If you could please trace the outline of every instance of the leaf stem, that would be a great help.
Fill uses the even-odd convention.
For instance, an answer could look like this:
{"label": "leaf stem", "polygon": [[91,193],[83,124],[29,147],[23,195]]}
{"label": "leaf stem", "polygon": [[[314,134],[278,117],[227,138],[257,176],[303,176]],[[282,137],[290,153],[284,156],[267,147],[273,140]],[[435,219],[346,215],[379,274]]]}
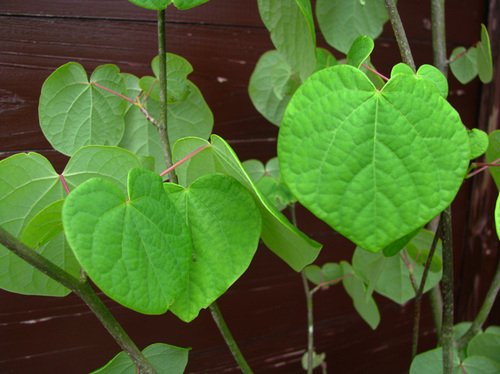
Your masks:
{"label": "leaf stem", "polygon": [[33,249],[28,247],[3,228],[0,226],[0,243],[35,268],[58,282],[69,289],[81,298],[87,305],[118,344],[129,356],[138,370],[145,374],[155,374],[156,371],[131,339],[123,328],[95,293],[91,286],[86,281],[82,282],[53,263],[38,253]]}
{"label": "leaf stem", "polygon": [[496,167],[500,166],[500,158],[499,158],[490,163],[473,163],[474,166],[481,166],[478,169],[470,173],[465,177],[468,178],[469,178],[478,174],[482,172],[490,167]]}
{"label": "leaf stem", "polygon": [[410,261],[409,260],[407,254],[405,250],[400,251],[400,256],[402,260],[407,268],[409,272],[409,276],[410,282],[415,293],[417,294],[418,290],[417,283],[414,274],[414,268]]}
{"label": "leaf stem", "polygon": [[440,233],[440,228],[441,224],[439,224],[434,235],[429,253],[424,266],[424,270],[422,276],[416,295],[415,299],[414,316],[413,335],[412,342],[412,359],[416,356],[418,349],[419,331],[420,325],[421,303],[422,298],[424,291],[426,282],[434,254],[437,246],[438,240]]}
{"label": "leaf stem", "polygon": [[[165,161],[168,168],[172,166],[172,155],[171,151],[167,125],[167,85],[166,74],[167,70],[166,57],[166,42],[165,19],[165,10],[159,10],[157,13],[158,47],[159,55],[159,73],[160,95],[160,117],[158,125],[158,130],[163,151]],[[169,173],[169,180],[177,184],[177,176],[173,171]]]}
{"label": "leaf stem", "polygon": [[252,374],[253,372],[247,362],[240,350],[228,326],[225,321],[221,312],[216,302],[213,302],[209,308],[211,312],[213,318],[217,325],[219,330],[231,352],[235,360],[244,374]]}
{"label": "leaf stem", "polygon": [[61,174],[60,173],[59,178],[64,189],[67,195],[71,194],[70,193],[70,190],[63,174]]}
{"label": "leaf stem", "polygon": [[388,12],[391,23],[399,48],[401,56],[403,62],[410,66],[416,72],[416,67],[406,35],[399,13],[395,4],[393,0],[385,0],[385,5]]}
{"label": "leaf stem", "polygon": [[202,146],[193,151],[188,154],[183,158],[165,170],[159,175],[162,176],[162,177],[172,172],[180,165],[184,163],[202,151],[210,146],[209,144],[206,144]]}
{"label": "leaf stem", "polygon": [[481,307],[470,327],[463,336],[462,336],[457,340],[456,345],[458,349],[464,348],[475,335],[480,331],[488,316],[493,306],[497,296],[500,290],[500,262],[499,260],[494,276]]}
{"label": "leaf stem", "polygon": [[368,70],[375,74],[384,80],[387,81],[390,79],[384,75],[376,70],[377,69],[372,68],[372,67],[365,63],[363,63],[362,66]]}

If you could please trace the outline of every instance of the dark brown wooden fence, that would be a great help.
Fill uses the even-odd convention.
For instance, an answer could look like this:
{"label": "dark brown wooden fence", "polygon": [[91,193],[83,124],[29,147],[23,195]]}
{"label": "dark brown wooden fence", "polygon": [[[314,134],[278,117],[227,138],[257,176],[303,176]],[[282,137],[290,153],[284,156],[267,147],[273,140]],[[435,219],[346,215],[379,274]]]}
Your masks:
{"label": "dark brown wooden fence", "polygon": [[[106,62],[118,64],[123,71],[141,75],[149,74],[149,63],[156,51],[154,13],[139,9],[124,0],[0,0],[0,156],[4,158],[13,153],[30,150],[44,154],[61,170],[67,159],[51,149],[38,127],[37,108],[40,89],[44,80],[54,69],[68,61],[81,62],[88,71]],[[190,77],[200,88],[214,113],[216,122],[214,132],[228,139],[242,160],[253,158],[265,160],[275,156],[277,128],[266,122],[254,109],[247,95],[248,80],[259,56],[273,47],[259,18],[255,0],[211,0],[208,4],[190,11],[170,11],[167,16],[168,50],[183,56],[193,64],[195,71]],[[0,373],[82,373],[99,367],[120,350],[80,300],[72,295],[62,299],[22,296],[0,291]],[[300,358],[306,346],[306,309],[300,277],[262,246],[248,272],[219,300],[220,307],[255,372],[301,373]],[[327,353],[329,369],[337,373],[402,373],[408,370],[412,319],[412,302],[403,308],[382,297],[376,297],[383,317],[380,327],[374,332],[357,315],[344,291],[339,287],[315,295],[316,341],[317,351]],[[491,183],[487,180],[485,188],[491,196],[485,204],[469,182],[464,186],[454,207],[457,287],[457,320],[469,318],[477,309],[497,258],[497,241],[486,218],[492,211]],[[237,372],[235,365],[208,312],[203,312],[192,324],[184,324],[168,313],[162,316],[142,316],[106,300],[108,306],[141,347],[157,341],[192,347],[187,371],[191,373]],[[447,5],[448,51],[457,45],[469,46],[478,40],[480,23],[488,19],[488,1],[448,0]],[[488,119],[495,104],[498,112],[498,84],[483,95],[477,80],[463,87],[451,78],[450,100],[469,127],[478,126],[478,118]],[[429,1],[400,1],[400,8],[418,64],[432,63]],[[298,216],[301,227],[325,246],[318,263],[350,259],[354,246],[301,209]],[[373,61],[380,71],[387,74],[400,58],[390,28],[386,27],[382,37],[377,40]],[[435,341],[429,308],[425,303],[422,348],[430,348]],[[481,221],[480,230],[489,230],[471,235],[467,227],[471,212]],[[497,0],[492,0],[489,5],[498,10]],[[492,41],[498,54],[498,38]],[[472,195],[475,205],[469,204]],[[497,127],[498,117],[493,122]]]}

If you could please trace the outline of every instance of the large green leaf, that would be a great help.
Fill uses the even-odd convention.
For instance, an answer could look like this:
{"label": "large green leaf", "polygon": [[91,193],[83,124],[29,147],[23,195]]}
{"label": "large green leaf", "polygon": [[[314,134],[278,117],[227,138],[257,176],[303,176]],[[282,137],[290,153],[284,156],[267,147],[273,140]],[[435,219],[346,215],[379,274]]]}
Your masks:
{"label": "large green leaf", "polygon": [[217,172],[232,176],[251,192],[261,212],[263,221],[261,236],[266,246],[295,270],[299,271],[305,266],[313,262],[320,252],[321,245],[308,237],[289,222],[284,215],[275,208],[256,187],[242,166],[237,156],[228,144],[221,138],[216,135],[211,135],[211,144],[200,138],[190,138],[182,139],[175,144],[173,151],[174,161],[178,161],[191,152],[203,146],[210,146],[176,169],[178,174],[180,184],[187,186],[199,177],[206,174]]}
{"label": "large green leaf", "polygon": [[261,228],[261,219],[259,211],[250,193],[239,183],[233,178],[219,174],[211,174],[199,178],[187,188],[174,184],[165,184],[166,190],[175,203],[178,209],[184,216],[189,228],[193,245],[193,252],[191,257],[187,287],[180,293],[171,307],[171,311],[184,321],[189,322],[194,319],[202,308],[206,308],[227,290],[247,269],[257,249]]}
{"label": "large green leaf", "polygon": [[63,222],[68,241],[80,263],[92,280],[110,297],[133,310],[148,314],[160,314],[166,311],[186,285],[192,248],[189,232],[185,220],[163,190],[162,179],[156,174],[142,169],[131,169],[128,179],[128,196],[117,186],[105,179],[95,178],[82,184],[67,197],[63,209]]}
{"label": "large green leaf", "polygon": [[466,84],[473,80],[477,76],[478,72],[477,67],[477,51],[476,47],[472,47],[467,50],[463,47],[456,47],[452,52],[450,58],[450,68],[453,74],[461,84]]}
{"label": "large green leaf", "polygon": [[280,52],[273,50],[265,53],[261,56],[250,78],[248,90],[250,98],[255,107],[267,120],[279,127],[286,107],[296,89],[300,84],[300,78],[292,73],[292,69]]}
{"label": "large green leaf", "polygon": [[481,26],[481,41],[476,45],[477,51],[477,65],[478,73],[480,80],[484,83],[488,83],[492,81],[493,77],[493,68],[492,55],[488,31],[483,23]]}
{"label": "large green leaf", "polygon": [[60,67],[48,77],[43,85],[40,98],[39,109],[40,126],[46,138],[55,149],[64,154],[71,155],[80,147],[86,145],[118,145],[124,133],[124,120],[123,116],[127,106],[126,100],[95,86],[94,82],[120,93],[126,90],[118,68],[114,65],[104,65],[97,67],[89,80],[83,66],[77,63],[71,62]]}
{"label": "large green leaf", "polygon": [[316,64],[315,51],[315,33],[310,0],[258,0],[258,3],[260,15],[266,27],[270,32],[272,41],[274,45],[291,67],[292,71],[297,73],[302,80],[308,77],[314,70]]}
{"label": "large green leaf", "polygon": [[[440,347],[435,349],[419,354],[414,358],[411,364],[410,370],[410,374],[442,374],[443,372],[442,348]],[[463,373],[460,368],[460,361],[457,353],[454,349],[453,354],[453,374],[461,374]]]}
{"label": "large green leaf", "polygon": [[174,5],[179,9],[184,10],[190,9],[198,6],[208,2],[210,0],[173,0]]}
{"label": "large green leaf", "polygon": [[316,7],[316,13],[319,26],[327,42],[332,46],[343,53],[347,53],[353,42],[356,38],[362,35],[366,35],[374,39],[380,35],[384,24],[389,18],[383,0],[358,1],[332,0],[317,0]]}
{"label": "large green leaf", "polygon": [[341,265],[343,271],[344,277],[342,281],[344,288],[353,301],[354,307],[358,313],[369,325],[372,329],[376,329],[380,321],[380,314],[376,303],[372,296],[368,293],[365,285],[363,282],[353,270],[351,266],[346,262],[342,260]]}
{"label": "large green leaf", "polygon": [[458,114],[426,80],[413,75],[396,74],[379,92],[361,71],[350,66],[342,65],[322,70],[311,76],[298,90],[287,107],[278,138],[278,155],[283,179],[301,203],[337,231],[361,247],[373,251],[378,251],[399,238],[424,225],[450,204],[459,189],[467,170],[470,152],[467,133]]}
{"label": "large green leaf", "polygon": [[[492,162],[500,163],[500,130],[494,130],[489,135],[489,143],[488,148],[486,152],[486,159],[488,163],[494,163]],[[500,190],[500,167],[491,167],[488,169],[498,189]]]}
{"label": "large green leaf", "polygon": [[[166,169],[166,165],[158,131],[146,118],[137,106],[130,104],[125,114],[125,132],[119,146],[127,149],[139,156],[148,157],[153,157],[154,161],[154,170],[159,173]],[[127,90],[127,96],[134,99],[141,93],[138,78],[130,74],[122,74]],[[148,110],[148,102],[144,105]]]}
{"label": "large green leaf", "polygon": [[[352,260],[352,265],[355,271],[368,285],[368,289],[371,293],[372,290],[402,305],[415,296],[415,292],[410,281],[409,270],[401,256],[406,254],[404,252],[399,256],[385,257],[382,252],[376,253],[372,253],[357,247],[354,253]],[[429,250],[433,239],[433,233],[423,229],[407,246],[412,245],[415,249],[424,252]],[[408,255],[408,260],[412,266],[415,280],[419,285],[421,280],[424,268],[422,263]],[[441,279],[441,273],[440,269],[435,269],[438,271],[432,271],[428,273],[424,292],[429,290],[435,286]],[[439,242],[436,255],[440,258],[441,246]],[[426,257],[422,256],[423,261],[425,262]]]}
{"label": "large green leaf", "polygon": [[132,3],[138,6],[146,9],[155,10],[161,10],[166,9],[166,8],[171,2],[171,0],[128,0]]}
{"label": "large green leaf", "polygon": [[[183,374],[188,361],[189,348],[183,348],[161,343],[156,343],[147,347],[142,351],[144,355],[156,370],[158,374]],[[91,373],[94,374],[137,374],[137,368],[128,355],[124,352],[120,352],[103,367]]]}

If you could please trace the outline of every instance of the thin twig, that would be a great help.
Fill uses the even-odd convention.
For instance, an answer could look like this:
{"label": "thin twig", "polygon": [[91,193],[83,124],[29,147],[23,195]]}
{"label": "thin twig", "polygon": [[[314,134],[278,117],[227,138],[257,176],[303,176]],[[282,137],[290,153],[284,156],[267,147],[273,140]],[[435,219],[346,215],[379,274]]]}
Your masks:
{"label": "thin twig", "polygon": [[194,156],[210,146],[210,144],[206,144],[202,146],[191,152],[183,158],[165,170],[159,175],[162,176],[162,177],[172,172],[180,165],[184,163],[190,159]]}
{"label": "thin twig", "polygon": [[466,178],[469,178],[478,174],[482,172],[490,167],[496,167],[500,166],[500,158],[499,158],[490,163],[474,163],[475,166],[482,166],[467,175]]}
{"label": "thin twig", "polygon": [[387,81],[390,79],[384,75],[376,70],[377,69],[372,68],[372,67],[365,63],[363,63],[362,66],[368,70],[375,74],[384,80]]}
{"label": "thin twig", "polygon": [[329,281],[324,282],[320,283],[313,288],[310,292],[313,294],[327,286],[336,284],[347,278],[352,276],[352,274],[346,274],[342,276]]}
{"label": "thin twig", "polygon": [[400,256],[404,263],[408,269],[410,282],[415,293],[417,293],[418,287],[417,288],[417,283],[414,274],[414,270],[413,266],[409,260],[408,258],[405,250],[400,251]]}
{"label": "thin twig", "polygon": [[393,0],[385,0],[386,9],[387,9],[396,40],[398,44],[402,60],[405,63],[411,67],[413,71],[416,71],[416,67],[414,61],[411,51],[401,19],[396,6]]}

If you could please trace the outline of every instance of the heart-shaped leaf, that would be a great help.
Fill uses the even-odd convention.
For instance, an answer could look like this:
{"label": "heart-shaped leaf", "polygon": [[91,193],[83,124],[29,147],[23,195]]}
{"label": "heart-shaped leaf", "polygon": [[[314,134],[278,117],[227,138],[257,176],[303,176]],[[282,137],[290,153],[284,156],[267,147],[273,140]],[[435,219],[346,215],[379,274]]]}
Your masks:
{"label": "heart-shaped leaf", "polygon": [[467,355],[471,356],[475,355],[488,357],[492,360],[498,362],[500,365],[500,335],[493,333],[480,333],[473,338],[470,342],[467,347]]}
{"label": "heart-shaped leaf", "polygon": [[471,151],[470,159],[472,160],[479,157],[484,154],[487,150],[489,145],[489,138],[487,133],[477,128],[474,128],[468,131],[470,147]]}
{"label": "heart-shaped leaf", "polygon": [[[481,354],[481,355],[470,356],[466,357],[464,361],[460,364],[460,373],[466,372],[468,374],[496,374],[500,373],[500,364],[499,360],[495,361]],[[496,346],[497,352],[500,348],[500,346]]]}
{"label": "heart-shaped leaf", "polygon": [[305,266],[313,262],[320,252],[321,245],[308,237],[289,222],[283,214],[278,211],[256,187],[242,166],[238,158],[230,146],[221,138],[216,135],[211,135],[212,144],[202,139],[196,138],[190,138],[182,139],[175,144],[173,151],[173,160],[177,161],[199,148],[208,145],[208,147],[176,169],[179,179],[179,183],[185,186],[189,185],[200,176],[216,172],[231,176],[240,182],[253,196],[262,214],[262,231],[261,236],[266,246],[295,270],[299,271]]}
{"label": "heart-shaped leaf", "polygon": [[339,232],[363,248],[377,252],[397,239],[424,225],[451,203],[461,184],[467,170],[470,152],[467,134],[458,114],[438,92],[424,80],[412,75],[397,74],[379,92],[361,71],[350,66],[342,65],[322,70],[311,76],[299,89],[287,107],[278,138],[278,156],[280,160],[282,176],[292,192],[304,206]]}
{"label": "heart-shaped leaf", "polygon": [[422,78],[432,83],[437,91],[438,91],[443,98],[446,98],[448,95],[448,82],[445,76],[440,72],[442,71],[431,65],[425,64],[420,66],[417,72],[417,76]]}
{"label": "heart-shaped leaf", "polygon": [[380,35],[384,24],[389,18],[384,4],[384,0],[355,1],[335,0],[317,0],[316,5],[316,13],[319,26],[327,42],[336,49],[346,54],[357,36],[366,35],[374,39]]}
{"label": "heart-shaped leaf", "polygon": [[352,66],[358,68],[368,59],[374,48],[374,40],[367,36],[363,35],[355,39],[347,54],[347,63]]}
{"label": "heart-shaped leaf", "polygon": [[[155,343],[145,348],[142,352],[144,356],[152,365],[156,370],[157,374],[183,374],[188,361],[189,348],[183,348],[161,343]],[[91,373],[94,374],[137,374],[137,369],[134,363],[125,352],[120,352],[103,367]]]}
{"label": "heart-shaped leaf", "polygon": [[184,321],[189,322],[194,319],[202,308],[206,308],[227,290],[247,269],[257,249],[261,228],[261,218],[257,207],[250,193],[239,183],[233,178],[219,174],[211,174],[199,178],[187,188],[172,184],[166,184],[165,188],[188,224],[193,245],[193,250],[190,263],[188,283],[183,292],[179,294],[171,307],[171,311]]}
{"label": "heart-shaped leaf", "polygon": [[326,263],[321,267],[314,265],[310,265],[305,268],[304,272],[308,280],[317,285],[324,284],[326,289],[330,285],[335,284],[336,281],[340,281],[343,275],[343,271],[341,265],[337,263]]}
{"label": "heart-shaped leaf", "polygon": [[[413,360],[411,364],[410,370],[410,374],[443,374],[443,357],[442,348],[440,347],[435,349],[418,354]],[[459,374],[463,373],[460,369],[460,360],[457,351],[453,348],[453,374]]]}
{"label": "heart-shaped leaf", "polygon": [[146,9],[155,10],[161,10],[166,9],[166,8],[171,2],[171,0],[128,0],[132,3],[138,6]]}
{"label": "heart-shaped leaf", "polygon": [[477,76],[478,72],[477,67],[477,51],[476,47],[472,47],[467,50],[463,47],[456,47],[452,52],[450,56],[450,68],[453,74],[461,84],[466,84],[473,80]]}
{"label": "heart-shaped leaf", "polygon": [[63,222],[68,241],[80,263],[92,280],[110,297],[133,310],[148,314],[160,314],[166,311],[186,285],[192,246],[187,225],[183,217],[165,193],[161,179],[158,175],[146,170],[133,169],[129,172],[128,183],[128,197],[116,185],[104,179],[94,178],[82,184],[67,197],[63,209]]}
{"label": "heart-shaped leaf", "polygon": [[114,65],[104,65],[97,67],[89,80],[83,66],[77,63],[71,62],[60,67],[48,77],[43,85],[39,105],[40,126],[46,138],[55,149],[64,154],[71,155],[79,148],[85,145],[117,145],[123,136],[124,128],[124,120],[123,115],[127,106],[126,101],[115,95],[94,85],[96,83],[119,93],[125,92],[125,87],[118,68]]}

